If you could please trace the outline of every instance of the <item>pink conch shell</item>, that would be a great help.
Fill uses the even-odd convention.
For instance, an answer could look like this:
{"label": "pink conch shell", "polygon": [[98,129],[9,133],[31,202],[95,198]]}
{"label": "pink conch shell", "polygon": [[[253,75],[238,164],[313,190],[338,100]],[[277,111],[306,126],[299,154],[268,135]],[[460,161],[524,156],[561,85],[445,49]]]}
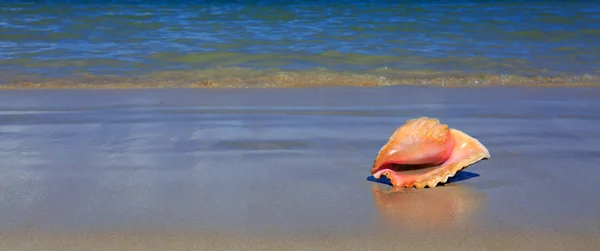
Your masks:
{"label": "pink conch shell", "polygon": [[423,117],[409,120],[402,126],[396,129],[387,142],[380,150],[374,162],[371,172],[375,178],[379,179],[383,175],[389,178],[394,187],[410,187],[423,188],[427,186],[431,188],[437,186],[438,183],[444,183],[459,171],[485,158],[491,158],[488,149],[476,139],[458,130],[450,128],[445,124],[441,124],[437,119]]}

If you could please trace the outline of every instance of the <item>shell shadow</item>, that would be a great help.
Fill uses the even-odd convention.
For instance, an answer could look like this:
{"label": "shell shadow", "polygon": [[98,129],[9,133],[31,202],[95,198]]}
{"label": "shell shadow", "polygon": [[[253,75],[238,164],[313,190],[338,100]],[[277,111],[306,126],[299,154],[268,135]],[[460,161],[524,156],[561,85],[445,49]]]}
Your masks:
{"label": "shell shadow", "polygon": [[[438,186],[443,186],[446,184],[455,183],[481,176],[478,174],[473,172],[465,171],[463,170],[456,173],[453,177],[449,178],[447,183],[438,184]],[[385,176],[383,176],[379,179],[377,179],[373,176],[371,175],[367,177],[367,180],[370,181],[387,185],[392,186],[391,181]]]}

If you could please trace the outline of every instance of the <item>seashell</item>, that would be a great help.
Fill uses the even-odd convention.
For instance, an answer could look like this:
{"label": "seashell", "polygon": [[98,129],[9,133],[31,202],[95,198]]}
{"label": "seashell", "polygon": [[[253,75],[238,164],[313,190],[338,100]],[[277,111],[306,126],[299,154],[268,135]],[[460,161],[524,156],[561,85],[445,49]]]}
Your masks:
{"label": "seashell", "polygon": [[491,158],[488,149],[476,139],[459,130],[450,128],[445,124],[441,124],[438,119],[423,117],[408,120],[405,124],[397,128],[393,133],[386,144],[379,151],[370,173],[377,179],[386,176],[391,182],[394,187],[408,187],[423,188],[427,186],[431,188],[436,186],[440,183],[445,183],[459,171],[481,160]]}

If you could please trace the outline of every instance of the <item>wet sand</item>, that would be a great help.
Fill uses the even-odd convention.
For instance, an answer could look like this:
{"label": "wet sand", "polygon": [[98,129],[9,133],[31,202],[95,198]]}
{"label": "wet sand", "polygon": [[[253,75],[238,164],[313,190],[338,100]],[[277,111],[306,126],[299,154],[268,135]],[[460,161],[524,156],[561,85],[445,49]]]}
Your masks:
{"label": "wet sand", "polygon": [[[389,87],[369,88],[331,87],[294,89],[213,89],[111,90],[13,90],[0,92],[0,192],[0,250],[106,250],[199,249],[216,250],[249,249],[374,250],[381,249],[541,250],[595,250],[600,244],[600,202],[597,198],[600,149],[600,88],[471,88]],[[374,157],[392,131],[408,119],[421,116],[432,116],[477,138],[489,148],[492,157],[468,168],[449,184],[431,189],[390,191],[389,186],[369,180],[369,171]]]}

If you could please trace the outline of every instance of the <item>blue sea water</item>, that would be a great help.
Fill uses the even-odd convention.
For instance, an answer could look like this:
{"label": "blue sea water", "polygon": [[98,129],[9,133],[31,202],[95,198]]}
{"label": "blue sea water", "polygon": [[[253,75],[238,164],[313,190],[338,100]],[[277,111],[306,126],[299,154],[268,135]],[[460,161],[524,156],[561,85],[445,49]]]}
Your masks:
{"label": "blue sea water", "polygon": [[236,67],[257,71],[272,69],[290,71],[313,70],[366,72],[382,68],[406,71],[420,71],[558,76],[565,75],[600,75],[600,1],[495,1],[491,0],[429,1],[285,1],[281,0],[249,1],[56,1],[3,1],[0,5],[0,75],[2,84],[29,76],[64,79],[79,75],[136,77],[160,71],[230,69]]}

